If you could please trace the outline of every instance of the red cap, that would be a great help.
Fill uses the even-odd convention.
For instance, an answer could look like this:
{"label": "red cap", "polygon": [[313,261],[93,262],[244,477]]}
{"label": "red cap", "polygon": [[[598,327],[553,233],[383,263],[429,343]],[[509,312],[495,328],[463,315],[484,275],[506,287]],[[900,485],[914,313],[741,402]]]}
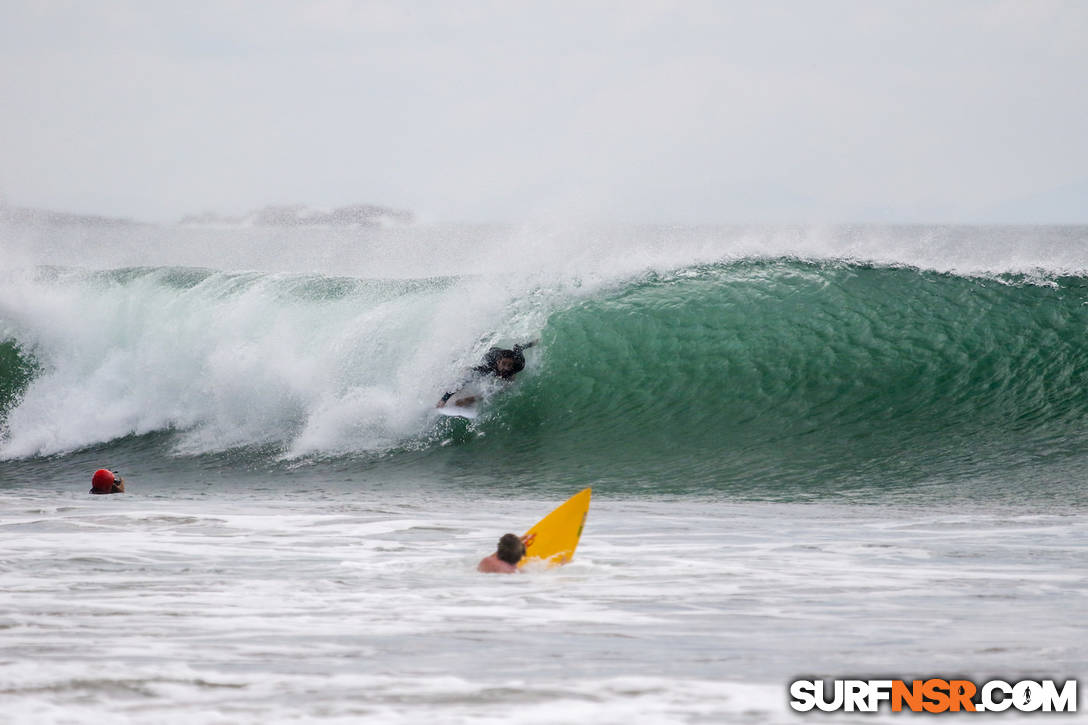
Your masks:
{"label": "red cap", "polygon": [[112,471],[105,469],[99,469],[93,474],[92,481],[92,492],[99,493],[111,493],[115,479],[115,475]]}

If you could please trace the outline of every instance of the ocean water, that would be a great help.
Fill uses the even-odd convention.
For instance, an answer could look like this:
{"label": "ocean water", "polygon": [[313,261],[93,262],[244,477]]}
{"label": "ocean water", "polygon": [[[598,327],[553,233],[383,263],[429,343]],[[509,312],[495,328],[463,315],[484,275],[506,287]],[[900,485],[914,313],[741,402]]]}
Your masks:
{"label": "ocean water", "polygon": [[[154,227],[8,226],[0,232],[0,714],[12,722],[609,722],[794,722],[787,689],[794,679],[863,677],[1078,678],[1088,669],[1088,432],[1088,227],[577,228],[427,227],[364,230]],[[504,577],[476,574],[475,564],[505,531],[521,531],[585,485],[595,494],[577,557],[563,568]],[[491,345],[538,340],[516,382],[496,389],[476,421],[438,418],[432,406]],[[121,470],[129,489],[124,496],[88,496],[90,474],[103,465]]]}

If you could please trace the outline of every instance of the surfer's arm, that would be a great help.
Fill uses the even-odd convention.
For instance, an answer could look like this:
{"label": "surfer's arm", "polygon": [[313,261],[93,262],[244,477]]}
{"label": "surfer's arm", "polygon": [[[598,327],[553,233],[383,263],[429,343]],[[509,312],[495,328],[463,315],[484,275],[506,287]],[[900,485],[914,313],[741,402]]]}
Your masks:
{"label": "surfer's arm", "polygon": [[[449,400],[466,385],[474,380],[481,373],[475,368],[468,371],[466,375],[455,385],[451,391],[445,392],[435,407],[440,408],[444,407]],[[470,403],[463,403],[456,401],[459,404],[472,404]]]}
{"label": "surfer's arm", "polygon": [[[456,399],[453,405],[460,407],[471,406],[478,400],[478,396],[471,395]],[[436,408],[443,408],[454,394],[452,393],[445,393],[436,406]]]}

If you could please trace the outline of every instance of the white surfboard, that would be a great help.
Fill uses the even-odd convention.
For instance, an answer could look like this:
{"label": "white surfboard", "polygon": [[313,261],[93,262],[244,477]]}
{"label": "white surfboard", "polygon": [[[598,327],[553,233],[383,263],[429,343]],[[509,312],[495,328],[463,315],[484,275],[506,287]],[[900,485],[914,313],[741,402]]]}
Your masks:
{"label": "white surfboard", "polygon": [[479,414],[480,405],[483,398],[483,391],[476,384],[470,383],[457,390],[449,399],[444,406],[435,410],[441,416],[475,419]]}

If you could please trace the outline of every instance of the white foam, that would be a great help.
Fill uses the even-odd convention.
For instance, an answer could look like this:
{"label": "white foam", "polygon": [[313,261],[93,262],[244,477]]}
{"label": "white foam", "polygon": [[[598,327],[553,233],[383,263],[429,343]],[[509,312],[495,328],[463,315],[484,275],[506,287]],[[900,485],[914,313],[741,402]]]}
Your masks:
{"label": "white foam", "polygon": [[0,337],[15,337],[42,367],[7,420],[8,434],[0,454],[10,458],[62,452],[128,435],[168,429],[184,430],[179,453],[200,453],[244,445],[280,444],[291,456],[321,451],[382,449],[420,431],[443,386],[472,361],[508,320],[501,285],[493,297],[481,295],[471,281],[463,285],[381,293],[365,288],[338,298],[309,299],[296,291],[306,280],[281,276],[214,274],[190,289],[170,285],[167,271],[149,272],[121,285],[99,275],[71,273],[52,280],[19,275],[0,289]]}
{"label": "white foam", "polygon": [[787,705],[787,683],[806,673],[848,677],[897,675],[1060,676],[1084,670],[1084,624],[1078,616],[1088,581],[1073,565],[1086,555],[1083,515],[1017,515],[959,507],[954,515],[918,508],[685,501],[653,502],[595,501],[575,561],[561,569],[507,576],[477,574],[474,567],[504,529],[521,530],[556,501],[494,500],[484,503],[428,494],[396,503],[363,489],[329,493],[320,500],[185,498],[145,501],[138,496],[77,498],[53,511],[53,496],[30,488],[8,492],[0,525],[0,616],[5,654],[0,673],[6,716],[17,722],[143,722],[345,720],[472,722],[608,722],[795,721]]}

